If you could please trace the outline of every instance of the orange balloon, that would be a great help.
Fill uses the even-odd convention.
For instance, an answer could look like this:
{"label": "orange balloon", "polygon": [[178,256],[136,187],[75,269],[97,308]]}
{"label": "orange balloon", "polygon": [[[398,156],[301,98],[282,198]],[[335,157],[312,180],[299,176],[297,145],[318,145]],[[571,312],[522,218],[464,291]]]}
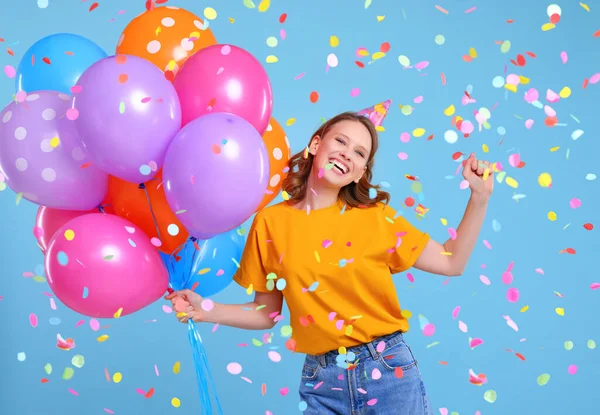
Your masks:
{"label": "orange balloon", "polygon": [[[164,192],[162,178],[162,171],[159,171],[154,178],[144,183],[146,190],[142,189],[136,184],[128,182],[113,176],[109,176],[108,192],[107,196],[116,215],[126,219],[138,226],[152,239],[152,243],[162,252],[170,254],[188,239],[188,233],[169,206]],[[157,232],[157,224],[160,235]]]}
{"label": "orange balloon", "polygon": [[277,195],[281,189],[281,185],[287,174],[286,168],[287,163],[291,156],[291,151],[288,139],[282,126],[273,118],[271,118],[266,132],[264,133],[263,138],[269,155],[270,167],[270,177],[267,190],[260,205],[257,209],[257,211],[268,205]]}
{"label": "orange balloon", "polygon": [[116,54],[127,54],[141,57],[151,62],[164,71],[167,78],[172,81],[174,76],[185,61],[194,53],[208,46],[218,44],[211,30],[205,26],[201,19],[192,13],[184,9],[171,7],[156,7],[137,16],[127,25],[120,37],[116,50]]}

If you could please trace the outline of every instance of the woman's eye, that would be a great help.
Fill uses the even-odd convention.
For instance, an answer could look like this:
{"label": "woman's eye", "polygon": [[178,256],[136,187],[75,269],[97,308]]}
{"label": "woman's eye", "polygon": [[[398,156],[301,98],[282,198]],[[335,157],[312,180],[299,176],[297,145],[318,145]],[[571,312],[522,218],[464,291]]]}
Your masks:
{"label": "woman's eye", "polygon": [[357,151],[357,155],[358,154],[362,157],[364,158],[365,157],[363,152],[361,151]]}
{"label": "woman's eye", "polygon": [[344,144],[346,143],[342,140],[343,139],[338,138],[336,140],[341,143]]}

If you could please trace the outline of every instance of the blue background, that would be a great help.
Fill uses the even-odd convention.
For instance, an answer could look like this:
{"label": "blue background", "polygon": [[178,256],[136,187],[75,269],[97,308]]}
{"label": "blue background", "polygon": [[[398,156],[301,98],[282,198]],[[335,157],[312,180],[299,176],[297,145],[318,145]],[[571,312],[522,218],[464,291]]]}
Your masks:
{"label": "blue background", "polygon": [[[449,227],[458,227],[469,193],[459,189],[460,177],[447,179],[458,169],[452,153],[475,151],[479,158],[502,162],[509,175],[519,182],[517,190],[497,182],[479,240],[463,277],[449,279],[412,270],[416,282],[410,283],[404,273],[394,277],[402,306],[412,312],[412,330],[406,337],[416,354],[436,413],[442,408],[462,414],[573,414],[600,411],[595,397],[600,371],[600,350],[587,348],[588,339],[600,342],[600,290],[590,290],[590,284],[599,280],[597,269],[598,228],[587,232],[584,223],[598,224],[599,180],[588,180],[598,170],[600,83],[582,89],[582,81],[600,70],[598,55],[600,40],[592,34],[600,28],[600,5],[591,1],[589,13],[576,2],[560,2],[563,17],[554,30],[543,32],[540,27],[547,21],[546,2],[500,1],[438,1],[450,14],[439,12],[432,1],[374,0],[367,9],[363,1],[321,0],[275,1],[265,13],[245,7],[242,1],[169,0],[168,5],[183,7],[202,17],[204,7],[213,6],[219,15],[210,25],[219,42],[241,45],[264,63],[267,55],[277,55],[279,62],[265,65],[274,89],[274,117],[283,124],[292,117],[298,120],[285,128],[294,151],[301,150],[322,118],[350,109],[358,110],[392,98],[377,158],[375,181],[389,183],[393,206],[441,243],[449,237],[439,218],[447,218]],[[58,302],[56,311],[50,308],[47,284],[22,275],[25,271],[43,276],[43,259],[31,231],[37,206],[23,200],[17,205],[12,190],[0,192],[0,325],[3,335],[0,357],[0,412],[10,414],[103,414],[105,407],[117,414],[199,413],[199,404],[186,328],[162,310],[162,300],[131,316],[102,322],[100,332],[91,331],[87,318],[79,316]],[[286,319],[273,329],[273,343],[259,347],[251,344],[263,334],[224,327],[200,326],[225,414],[298,414],[297,394],[302,358],[287,351],[279,331],[289,315],[285,309]],[[49,7],[40,10],[35,0],[4,1],[0,15],[0,66],[17,66],[21,56],[33,42],[51,33],[70,32],[92,39],[111,55],[125,25],[144,9],[144,1],[100,0],[98,9],[88,12],[91,2],[49,0]],[[494,107],[491,128],[449,145],[442,134],[453,126],[442,110],[454,103],[458,114],[474,122],[473,109]],[[546,128],[543,111],[524,102],[523,94],[530,86],[539,89],[542,103],[547,89],[558,92],[565,86],[572,88],[572,96],[553,104],[562,126]],[[401,205],[407,196],[416,197],[404,175],[417,175],[423,186],[422,203],[430,209],[423,220]],[[492,87],[492,79],[506,71],[528,77],[532,82],[515,93]],[[359,68],[353,63],[357,46],[375,53],[383,41],[392,44],[387,56]],[[521,297],[517,303],[508,303],[501,275],[510,262]],[[251,301],[242,288],[232,285],[214,300],[232,303]],[[70,381],[60,379],[75,353],[85,356],[85,364]],[[8,104],[14,91],[14,80],[0,74],[0,95]],[[413,62],[430,61],[426,70],[402,69],[397,56],[406,54]],[[438,330],[427,338],[419,330],[418,313],[426,317]],[[56,334],[75,339],[76,348],[67,352],[56,348]],[[487,374],[488,383],[480,387],[468,382],[468,369]],[[456,305],[463,307],[458,318],[468,324],[468,333],[461,332],[450,314]],[[400,133],[426,128],[426,135],[401,144]],[[552,174],[553,188],[540,188],[536,179],[542,171]],[[526,165],[520,169],[508,166],[508,155],[519,152]],[[469,84],[476,103],[465,107],[459,102]],[[106,382],[104,369],[124,374],[121,383]],[[339,66],[325,71],[327,54],[334,52],[339,58]],[[230,375],[225,368],[230,361],[243,365],[241,376]],[[509,62],[519,53],[527,57],[526,67],[517,68]],[[280,363],[271,362],[266,354],[276,348],[284,355]],[[494,404],[484,401],[484,391],[494,389],[498,395]],[[461,57],[474,47],[479,56],[468,64]],[[471,351],[468,337],[481,337],[485,343]],[[496,41],[511,40],[512,49],[504,55]],[[410,103],[416,109],[406,117],[397,105]],[[30,312],[40,317],[39,327],[33,329],[28,322]],[[545,386],[538,386],[537,377],[545,372],[552,377]],[[154,397],[147,399],[135,391],[154,387]],[[264,41],[269,36],[279,37],[279,45],[271,49]],[[504,315],[510,316],[519,326],[519,333],[507,326]],[[341,45],[332,49],[328,37],[338,35]],[[576,142],[570,136],[576,128],[586,131]],[[316,105],[308,100],[313,89],[321,95]],[[583,205],[573,210],[568,202],[576,196]],[[493,281],[490,287],[479,282],[481,273]],[[536,121],[531,131],[523,126],[528,117]],[[567,367],[574,363],[580,370],[574,375],[568,374]],[[445,45],[436,45],[434,37],[443,33]],[[102,333],[111,336],[104,344],[95,340]],[[568,64],[561,63],[560,51],[568,52]],[[179,409],[171,406],[173,396],[182,400]],[[576,250],[575,256],[558,252],[569,247]],[[172,366],[181,361],[181,373],[173,374]],[[51,376],[44,373],[46,362],[54,367]],[[284,25],[277,21],[282,12],[289,15]],[[359,97],[349,96],[352,88],[361,88]],[[401,150],[409,154],[408,161],[396,157]],[[563,306],[566,315],[559,317],[554,308]],[[546,216],[554,210],[559,218],[553,222]],[[575,343],[572,351],[564,348],[567,339]],[[411,103],[416,96],[424,96],[423,104]],[[506,128],[504,139],[496,132],[499,126]],[[17,353],[26,353],[26,361],[18,362]],[[448,83],[443,87],[439,76],[443,71]],[[284,41],[278,36],[282,27],[288,35]],[[263,382],[268,387],[265,397],[260,393]],[[14,57],[3,51],[8,46],[16,53]],[[526,361],[516,358],[514,352],[524,354]],[[288,386],[287,397],[278,391]],[[514,194],[527,195],[516,202]]]}

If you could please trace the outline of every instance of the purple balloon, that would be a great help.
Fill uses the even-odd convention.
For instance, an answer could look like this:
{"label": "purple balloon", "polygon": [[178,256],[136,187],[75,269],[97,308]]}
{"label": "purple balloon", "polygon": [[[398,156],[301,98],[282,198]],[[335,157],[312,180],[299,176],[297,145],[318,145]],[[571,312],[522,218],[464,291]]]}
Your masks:
{"label": "purple balloon", "polygon": [[74,123],[68,120],[65,115],[71,104],[71,96],[53,91],[37,91],[31,93],[21,102],[11,102],[0,114],[0,177],[0,181],[6,180],[6,184],[15,192],[22,193],[23,197],[34,203],[58,209],[77,210],[90,210],[100,205],[107,191],[108,175],[92,164],[88,155],[82,146]]}
{"label": "purple balloon", "polygon": [[240,225],[249,218],[260,204],[267,188],[270,170],[268,152],[260,134],[251,124],[242,118],[228,113],[213,113],[200,117],[186,125],[176,136],[167,150],[162,174],[165,192],[169,205],[190,234],[200,239],[208,239],[216,235],[230,230]]}
{"label": "purple balloon", "polygon": [[75,121],[83,143],[97,166],[109,174],[134,183],[141,183],[150,180],[162,166],[166,150],[172,139],[181,127],[181,112],[179,100],[175,88],[164,76],[163,72],[147,60],[135,56],[125,55],[117,55],[100,60],[87,69],[79,79],[76,87],[81,87],[81,91],[75,95],[73,106],[78,116]]}

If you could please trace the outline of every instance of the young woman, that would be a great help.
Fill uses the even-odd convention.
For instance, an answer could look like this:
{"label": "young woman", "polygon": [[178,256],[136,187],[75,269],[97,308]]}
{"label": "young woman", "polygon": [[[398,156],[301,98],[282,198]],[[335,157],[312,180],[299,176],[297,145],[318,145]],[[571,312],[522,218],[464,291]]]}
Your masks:
{"label": "young woman", "polygon": [[255,294],[254,302],[239,305],[215,304],[211,311],[202,310],[202,297],[189,290],[175,292],[165,297],[175,305],[180,321],[212,322],[250,330],[269,330],[279,320],[284,297],[289,308],[292,333],[286,344],[287,349],[306,354],[299,391],[306,415],[341,414],[429,415],[433,413],[416,360],[403,335],[410,327],[402,312],[391,275],[413,267],[430,273],[456,277],[462,274],[477,239],[493,187],[493,179],[488,162],[478,162],[472,153],[464,163],[463,176],[470,183],[471,195],[456,236],[442,245],[414,227],[387,205],[390,195],[370,183],[378,141],[377,131],[368,118],[347,112],[338,115],[323,124],[313,135],[306,149],[289,160],[290,171],[282,186],[288,200],[261,210],[255,215],[235,281]]}

